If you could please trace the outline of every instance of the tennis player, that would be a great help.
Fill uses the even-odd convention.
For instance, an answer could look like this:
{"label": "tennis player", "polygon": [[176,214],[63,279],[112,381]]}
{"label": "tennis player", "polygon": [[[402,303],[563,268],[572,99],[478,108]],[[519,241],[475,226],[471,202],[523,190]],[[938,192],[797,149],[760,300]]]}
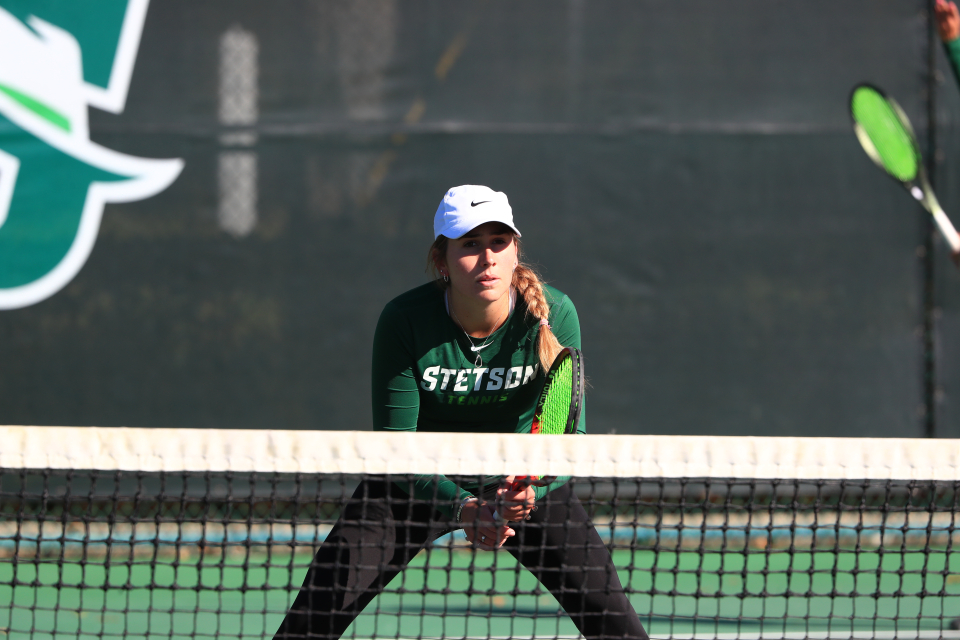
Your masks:
{"label": "tennis player", "polygon": [[[372,377],[373,429],[405,431],[529,433],[542,377],[563,345],[581,348],[577,313],[568,296],[540,282],[536,274],[521,262],[520,237],[506,195],[483,186],[465,185],[448,190],[434,217],[434,242],[428,253],[428,268],[436,279],[392,299],[382,312],[374,337]],[[514,491],[502,477],[459,479],[430,475],[400,483],[374,477],[363,480],[311,564],[302,587],[274,638],[339,638],[358,614],[426,545],[459,527],[478,549],[506,549],[552,593],[587,639],[644,639],[648,637],[622,587],[608,551],[564,477],[545,487],[526,486]],[[586,431],[583,412],[577,432]]]}

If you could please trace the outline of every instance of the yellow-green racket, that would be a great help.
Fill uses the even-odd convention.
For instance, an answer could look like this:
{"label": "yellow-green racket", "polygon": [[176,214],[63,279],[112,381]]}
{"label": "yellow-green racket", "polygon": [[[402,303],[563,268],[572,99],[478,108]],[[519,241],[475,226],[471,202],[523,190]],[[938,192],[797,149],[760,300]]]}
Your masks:
{"label": "yellow-green racket", "polygon": [[861,83],[852,90],[850,101],[850,108],[855,133],[868,156],[889,175],[904,186],[932,215],[950,247],[953,260],[960,267],[960,236],[938,202],[930,185],[923,166],[922,158],[915,134],[906,115],[895,100],[873,85]]}
{"label": "yellow-green racket", "polygon": [[[531,434],[553,435],[576,434],[583,402],[584,377],[581,351],[575,348],[565,347],[558,354],[544,380],[537,403],[531,427]],[[527,485],[547,485],[556,478],[548,476],[516,476],[512,488],[519,489]]]}

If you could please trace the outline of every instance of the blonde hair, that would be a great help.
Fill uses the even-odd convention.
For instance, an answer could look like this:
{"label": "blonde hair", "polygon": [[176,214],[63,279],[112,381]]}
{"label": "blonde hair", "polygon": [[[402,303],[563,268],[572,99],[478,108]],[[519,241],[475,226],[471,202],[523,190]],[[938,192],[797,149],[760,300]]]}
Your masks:
{"label": "blonde hair", "polygon": [[[548,323],[549,317],[549,308],[540,278],[534,270],[520,261],[521,253],[520,239],[514,235],[514,241],[516,245],[518,265],[514,271],[511,284],[525,301],[527,308],[527,314],[540,321],[537,343],[537,350],[542,370],[545,372],[549,370],[562,347]],[[444,291],[451,285],[441,277],[437,262],[446,256],[448,245],[448,238],[440,234],[428,250],[427,270],[433,277],[436,284]]]}

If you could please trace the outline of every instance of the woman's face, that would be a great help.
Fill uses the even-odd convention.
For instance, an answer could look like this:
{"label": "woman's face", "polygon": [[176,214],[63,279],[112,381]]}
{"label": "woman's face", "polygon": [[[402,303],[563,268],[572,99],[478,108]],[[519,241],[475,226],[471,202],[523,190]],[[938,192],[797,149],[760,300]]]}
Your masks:
{"label": "woman's face", "polygon": [[477,227],[460,238],[449,240],[445,259],[439,265],[442,271],[449,275],[451,287],[456,294],[492,302],[502,298],[508,291],[512,281],[513,272],[518,263],[517,248],[512,230],[502,223],[490,222]]}

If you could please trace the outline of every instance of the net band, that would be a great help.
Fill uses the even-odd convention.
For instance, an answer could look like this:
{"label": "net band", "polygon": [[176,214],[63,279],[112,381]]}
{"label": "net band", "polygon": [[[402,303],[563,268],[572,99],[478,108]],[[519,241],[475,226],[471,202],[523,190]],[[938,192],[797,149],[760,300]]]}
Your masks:
{"label": "net band", "polygon": [[820,438],[589,435],[589,448],[580,437],[550,437],[510,434],[454,434],[442,433],[188,429],[0,426],[0,468],[242,472],[481,475],[486,474],[518,474],[595,477],[656,478],[681,478],[716,477],[753,479],[790,477],[799,479],[960,480],[960,440]]}

